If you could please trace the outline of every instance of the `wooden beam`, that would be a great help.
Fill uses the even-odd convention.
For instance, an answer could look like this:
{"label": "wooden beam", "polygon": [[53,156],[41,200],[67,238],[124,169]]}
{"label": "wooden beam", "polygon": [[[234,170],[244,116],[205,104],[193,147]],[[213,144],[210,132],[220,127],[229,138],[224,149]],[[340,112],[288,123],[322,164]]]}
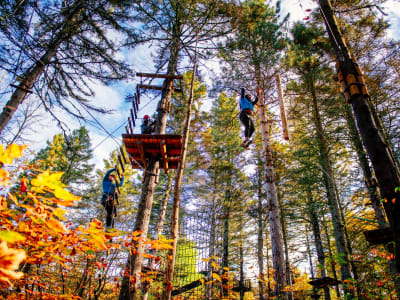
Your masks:
{"label": "wooden beam", "polygon": [[143,73],[136,73],[136,76],[143,77],[158,78],[175,79],[183,79],[183,76],[181,75],[177,75],[161,74]]}
{"label": "wooden beam", "polygon": [[143,143],[139,140],[138,139],[137,143],[140,156],[143,163],[144,170],[145,169],[147,168],[146,159],[144,153]]}
{"label": "wooden beam", "polygon": [[[147,89],[158,90],[162,90],[165,88],[161,86],[146,85],[144,84],[138,84],[138,87],[140,88]],[[176,92],[182,92],[182,90],[178,88],[177,88],[172,89]]]}
{"label": "wooden beam", "polygon": [[282,89],[280,76],[278,75],[276,75],[277,86],[278,92],[278,96],[279,100],[281,117],[283,133],[283,136],[285,140],[289,140],[289,136],[288,131],[287,122],[284,104],[283,90]]}
{"label": "wooden beam", "polygon": [[168,174],[168,160],[166,146],[165,140],[161,140],[160,142],[161,158],[161,159],[165,174]]}

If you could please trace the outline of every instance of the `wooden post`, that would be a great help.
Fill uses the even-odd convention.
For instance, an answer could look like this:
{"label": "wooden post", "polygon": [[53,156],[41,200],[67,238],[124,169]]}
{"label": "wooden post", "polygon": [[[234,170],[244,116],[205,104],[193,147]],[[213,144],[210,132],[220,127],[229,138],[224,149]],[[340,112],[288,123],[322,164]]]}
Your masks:
{"label": "wooden post", "polygon": [[278,96],[279,100],[280,108],[281,119],[283,132],[283,136],[285,140],[289,140],[289,136],[288,131],[287,122],[284,104],[284,100],[283,93],[281,85],[281,80],[279,75],[276,75],[276,79],[278,92]]}

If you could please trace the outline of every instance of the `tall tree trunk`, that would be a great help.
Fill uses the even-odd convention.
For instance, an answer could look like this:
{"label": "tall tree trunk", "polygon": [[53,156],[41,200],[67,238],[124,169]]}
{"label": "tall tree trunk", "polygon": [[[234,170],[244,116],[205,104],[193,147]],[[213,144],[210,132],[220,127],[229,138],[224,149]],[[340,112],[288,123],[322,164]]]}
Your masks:
{"label": "tall tree trunk", "polygon": [[[341,267],[341,277],[342,281],[352,278],[349,266],[349,255],[347,249],[345,237],[344,226],[341,220],[340,211],[338,201],[338,197],[336,193],[336,184],[334,178],[334,174],[332,169],[328,151],[328,148],[323,128],[317,100],[316,91],[314,84],[314,80],[310,80],[309,86],[312,98],[313,121],[316,129],[316,136],[320,153],[320,161],[322,169],[324,182],[331,214],[337,250]],[[352,291],[345,286],[345,292],[350,295],[353,295]]]}
{"label": "tall tree trunk", "polygon": [[392,155],[392,151],[379,132],[368,102],[369,95],[365,86],[360,86],[356,85],[348,86],[354,81],[364,84],[364,80],[361,71],[355,61],[352,60],[350,53],[345,43],[336,21],[331,4],[329,0],[319,0],[321,11],[325,20],[328,33],[337,58],[339,69],[339,77],[343,86],[347,102],[351,104],[353,111],[362,140],[372,164],[378,183],[380,189],[381,195],[385,200],[383,204],[386,212],[395,243],[395,256],[397,271],[397,275],[400,270],[400,192],[396,190],[400,185],[400,175],[394,159]]}
{"label": "tall tree trunk", "polygon": [[375,213],[376,218],[379,223],[379,227],[383,227],[387,225],[385,214],[381,203],[379,194],[376,183],[369,165],[367,156],[363,147],[361,139],[359,134],[357,130],[355,121],[351,111],[351,106],[344,102],[343,107],[344,115],[346,119],[348,126],[350,134],[351,139],[358,158],[361,169],[364,177],[364,181],[370,197],[371,203]]}
{"label": "tall tree trunk", "polygon": [[[168,181],[166,190],[163,198],[161,202],[161,210],[159,216],[158,216],[154,231],[153,239],[158,239],[162,232],[165,220],[166,211],[169,197],[172,186],[173,178],[171,172],[168,176]],[[148,290],[149,290],[151,286],[151,282],[147,280],[144,284],[142,292],[143,292],[143,300],[147,300],[148,298]],[[149,264],[149,270],[153,270],[155,266],[155,259],[151,257]],[[153,250],[151,254],[156,255],[156,250]]]}
{"label": "tall tree trunk", "polygon": [[[334,279],[337,280],[338,280],[337,274],[336,271],[336,266],[335,268],[336,263],[334,258],[331,244],[330,239],[330,235],[326,220],[325,219],[325,215],[321,213],[323,221],[322,222],[325,233],[326,240],[327,244],[328,247],[327,247],[329,255],[331,271]],[[335,287],[336,294],[338,299],[342,298],[341,297],[341,296],[338,284]]]}
{"label": "tall tree trunk", "polygon": [[[224,204],[223,209],[224,209],[223,218],[223,232],[222,253],[222,269],[225,275],[226,275],[227,271],[226,271],[229,267],[229,225],[230,213],[230,209],[229,205]],[[228,282],[225,278],[225,276],[222,280],[222,292],[224,297],[228,296],[227,284]]]}
{"label": "tall tree trunk", "polygon": [[244,289],[244,258],[243,239],[243,221],[241,217],[240,219],[240,235],[239,254],[239,272],[240,276],[239,280],[240,294],[240,300],[242,300],[244,299],[244,295],[245,293],[243,289]]}
{"label": "tall tree trunk", "polygon": [[177,171],[177,174],[175,178],[174,193],[171,220],[171,224],[170,239],[173,240],[173,250],[168,251],[167,260],[166,273],[164,279],[163,299],[167,300],[171,299],[172,285],[177,248],[179,223],[180,194],[185,163],[188,141],[189,141],[191,118],[193,98],[194,98],[194,84],[196,71],[197,57],[197,49],[194,58],[194,63],[191,81],[190,93],[187,107],[186,116],[183,134],[183,140],[180,158]]}
{"label": "tall tree trunk", "polygon": [[216,211],[216,205],[217,185],[217,181],[216,176],[214,176],[214,180],[213,195],[211,213],[210,239],[209,243],[208,266],[208,270],[207,279],[210,283],[206,285],[206,299],[208,300],[212,300],[213,296],[213,277],[212,275],[214,270],[213,269],[213,263],[215,259],[216,235],[216,222],[217,218]]}
{"label": "tall tree trunk", "polygon": [[[308,213],[310,217],[314,238],[314,241],[316,249],[318,262],[318,266],[319,272],[322,278],[327,276],[326,272],[325,257],[324,249],[323,247],[319,222],[318,214],[315,201],[312,197],[311,191],[308,191],[307,201]],[[324,294],[326,300],[331,300],[329,289],[329,287],[324,287]]]}
{"label": "tall tree trunk", "polygon": [[21,81],[9,100],[4,107],[0,115],[0,134],[1,134],[16,111],[21,103],[22,104],[37,79],[43,72],[46,66],[50,64],[52,59],[54,58],[60,45],[65,41],[69,39],[74,35],[73,31],[80,27],[79,22],[77,17],[81,14],[85,7],[84,1],[77,1],[69,7],[68,6],[69,12],[65,18],[63,27],[60,31],[56,33],[56,36],[43,55],[33,64],[31,68],[27,70],[25,74],[21,75],[22,80]]}
{"label": "tall tree trunk", "polygon": [[[144,180],[142,187],[142,192],[139,204],[135,225],[133,231],[141,231],[140,237],[147,237],[147,235],[155,187],[155,175],[159,166],[159,161],[153,158],[148,160],[147,167],[143,174]],[[132,251],[130,251],[126,268],[122,282],[119,296],[119,300],[130,300],[137,299],[137,295],[140,282],[140,274],[142,267],[144,248],[141,244],[132,246]],[[162,92],[162,97],[157,107],[156,134],[165,134],[168,110],[173,89],[173,79],[165,79],[164,84],[164,88]],[[179,39],[177,38],[171,42],[171,54],[166,74],[175,75],[178,62],[179,52]]]}
{"label": "tall tree trunk", "polygon": [[[293,291],[292,278],[292,274],[290,268],[289,252],[287,240],[286,227],[284,212],[281,208],[281,217],[280,215],[281,220],[282,232],[284,245],[285,255],[285,265],[287,281],[286,284],[290,287],[290,291],[288,293],[288,298],[289,300],[293,300]],[[277,187],[277,191],[278,201],[279,207],[282,208],[282,206],[281,195],[279,191],[279,187]]]}
{"label": "tall tree trunk", "polygon": [[282,230],[280,220],[280,214],[276,188],[276,179],[271,146],[270,141],[266,117],[265,101],[260,91],[258,94],[260,106],[259,112],[260,116],[262,142],[265,159],[266,188],[268,205],[272,254],[273,264],[276,286],[275,284],[274,294],[277,298],[282,297],[287,300],[287,293],[281,291],[285,288],[285,286],[287,281],[286,276],[284,260],[284,254]]}
{"label": "tall tree trunk", "polygon": [[262,168],[261,164],[257,164],[259,165],[258,172],[259,173],[257,185],[257,194],[258,200],[257,205],[257,212],[258,230],[257,249],[257,253],[259,272],[259,278],[262,279],[258,281],[259,291],[259,299],[264,300],[264,282],[265,278],[263,259],[264,261],[263,248],[263,240],[264,222],[263,211],[264,211],[262,202],[263,198],[262,193],[262,181],[263,175]]}

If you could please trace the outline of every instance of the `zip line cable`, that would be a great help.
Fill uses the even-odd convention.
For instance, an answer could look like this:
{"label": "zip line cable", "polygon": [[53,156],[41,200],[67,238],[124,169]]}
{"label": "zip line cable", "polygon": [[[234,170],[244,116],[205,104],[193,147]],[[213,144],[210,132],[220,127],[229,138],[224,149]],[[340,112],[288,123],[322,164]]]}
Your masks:
{"label": "zip line cable", "polygon": [[[98,147],[104,142],[111,137],[108,136],[106,137],[94,147],[91,149],[94,150]],[[112,135],[116,132],[124,125],[128,122],[126,121],[124,121],[121,125],[111,132]]]}

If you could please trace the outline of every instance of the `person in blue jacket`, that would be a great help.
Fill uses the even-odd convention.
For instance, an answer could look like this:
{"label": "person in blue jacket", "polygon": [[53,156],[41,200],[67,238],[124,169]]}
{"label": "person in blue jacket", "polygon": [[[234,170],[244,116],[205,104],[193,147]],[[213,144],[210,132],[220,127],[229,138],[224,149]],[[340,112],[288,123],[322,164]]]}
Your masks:
{"label": "person in blue jacket", "polygon": [[254,101],[251,100],[251,96],[248,94],[245,95],[245,90],[243,87],[241,90],[240,107],[240,111],[239,118],[245,128],[244,133],[245,138],[243,142],[242,141],[241,146],[247,148],[250,144],[252,142],[251,137],[253,134],[255,129],[254,124],[253,117],[254,111],[254,107],[258,102],[258,97],[256,97]]}
{"label": "person in blue jacket", "polygon": [[[108,171],[105,175],[102,182],[103,193],[101,203],[105,208],[107,213],[106,220],[106,230],[114,227],[114,217],[116,214],[116,208],[114,199],[115,197],[116,183],[116,177],[112,173],[117,170],[114,168]],[[120,188],[124,182],[124,176],[123,176],[119,184]]]}

